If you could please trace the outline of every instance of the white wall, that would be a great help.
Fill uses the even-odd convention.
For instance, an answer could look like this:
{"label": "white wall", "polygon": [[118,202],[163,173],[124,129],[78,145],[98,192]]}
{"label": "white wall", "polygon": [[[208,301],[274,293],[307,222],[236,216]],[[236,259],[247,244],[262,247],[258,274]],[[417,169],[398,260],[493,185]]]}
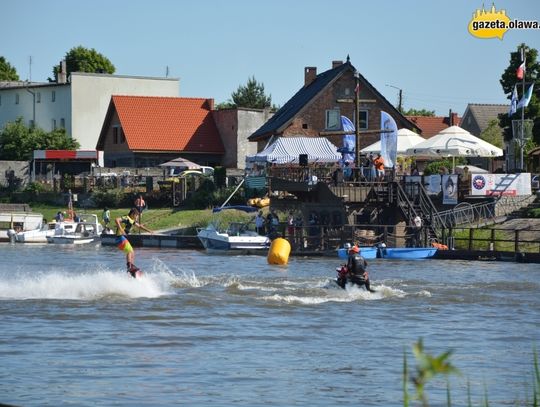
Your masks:
{"label": "white wall", "polygon": [[[179,78],[159,78],[119,76],[104,74],[72,73],[70,77],[71,83],[67,84],[32,83],[18,82],[15,87],[8,87],[0,82],[0,128],[4,127],[7,122],[13,122],[19,117],[23,117],[23,123],[28,127],[33,117],[33,108],[35,104],[35,125],[47,132],[52,131],[53,119],[56,120],[56,127],[60,129],[63,118],[67,134],[76,139],[80,144],[82,149],[95,149],[112,94],[113,95],[160,96],[179,97]],[[41,94],[41,101],[34,104],[33,96],[27,89]],[[55,102],[52,101],[52,92],[55,92]],[[19,104],[15,103],[17,93],[19,97]]]}
{"label": "white wall", "polygon": [[179,80],[172,78],[158,78],[115,76],[103,74],[71,73],[71,87],[72,103],[71,108],[73,117],[71,131],[72,136],[79,141],[82,149],[95,149],[110,101],[112,95],[162,96],[179,97]]}

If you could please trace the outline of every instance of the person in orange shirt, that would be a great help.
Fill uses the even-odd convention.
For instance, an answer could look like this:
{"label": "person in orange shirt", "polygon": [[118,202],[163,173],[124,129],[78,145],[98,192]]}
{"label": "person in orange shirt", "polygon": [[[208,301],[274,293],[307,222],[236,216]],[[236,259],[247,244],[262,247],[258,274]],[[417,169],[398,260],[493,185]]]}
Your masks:
{"label": "person in orange shirt", "polygon": [[375,167],[377,172],[377,180],[381,181],[384,180],[384,160],[381,155],[380,152],[374,160]]}

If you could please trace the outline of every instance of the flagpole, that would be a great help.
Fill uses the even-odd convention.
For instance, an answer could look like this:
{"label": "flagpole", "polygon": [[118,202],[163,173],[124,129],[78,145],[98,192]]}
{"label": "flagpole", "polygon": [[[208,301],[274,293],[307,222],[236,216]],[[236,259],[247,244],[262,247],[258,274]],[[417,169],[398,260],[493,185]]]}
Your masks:
{"label": "flagpole", "polygon": [[[521,124],[520,147],[520,169],[523,173],[524,169],[524,116],[524,112],[525,106],[522,106],[521,113]],[[521,50],[522,55],[522,59],[524,68],[522,78],[522,98],[525,94],[525,78],[527,70],[526,69],[526,54],[523,46]]]}
{"label": "flagpole", "polygon": [[[355,69],[354,75],[355,81],[355,122],[354,120],[355,128],[355,139],[356,143],[355,148],[355,165],[356,169],[360,169],[360,163],[359,132],[359,73]],[[360,176],[358,173],[358,178],[360,181]]]}

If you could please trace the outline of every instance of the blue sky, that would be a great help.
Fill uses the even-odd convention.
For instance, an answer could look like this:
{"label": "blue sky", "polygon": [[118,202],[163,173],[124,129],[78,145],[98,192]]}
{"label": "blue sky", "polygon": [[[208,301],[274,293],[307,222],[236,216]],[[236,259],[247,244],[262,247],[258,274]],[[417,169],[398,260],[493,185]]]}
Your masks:
{"label": "blue sky", "polygon": [[[75,46],[94,48],[112,61],[119,75],[164,77],[168,66],[170,77],[180,78],[180,97],[212,97],[219,103],[229,100],[231,93],[253,76],[264,85],[274,104],[283,105],[303,84],[303,71],[305,66],[316,66],[319,73],[331,68],[331,60],[345,60],[349,54],[352,64],[391,102],[397,105],[398,91],[387,84],[403,89],[403,107],[435,110],[438,115],[446,115],[450,109],[462,115],[468,103],[509,103],[499,84],[500,76],[509,63],[510,53],[522,42],[540,51],[540,30],[509,30],[502,39],[480,39],[468,34],[467,25],[475,10],[484,6],[481,1],[459,0],[447,2],[433,0],[403,1],[336,0],[332,2],[316,0],[275,0],[267,2],[252,0],[193,1],[171,0],[94,0],[90,2],[23,0],[3,0],[0,30],[0,52],[17,71],[22,80],[30,78],[29,58],[32,57],[31,76],[32,81],[44,81],[52,75],[52,68]],[[499,0],[494,3],[497,10],[504,9],[511,19],[540,20],[540,2],[536,0]]]}

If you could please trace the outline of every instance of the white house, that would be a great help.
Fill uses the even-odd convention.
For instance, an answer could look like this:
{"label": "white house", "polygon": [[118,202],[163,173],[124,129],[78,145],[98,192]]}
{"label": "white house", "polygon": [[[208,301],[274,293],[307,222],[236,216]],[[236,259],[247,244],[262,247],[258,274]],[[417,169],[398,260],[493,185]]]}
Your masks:
{"label": "white house", "polygon": [[24,124],[29,126],[33,124],[48,132],[58,128],[65,128],[68,135],[78,141],[81,149],[95,149],[103,123],[112,95],[163,96],[178,97],[180,92],[179,87],[179,78],[160,78],[73,72],[70,76],[70,82],[62,81],[62,74],[58,83],[17,82],[0,82],[0,128],[4,127],[6,123],[15,121],[18,117],[22,117]]}

